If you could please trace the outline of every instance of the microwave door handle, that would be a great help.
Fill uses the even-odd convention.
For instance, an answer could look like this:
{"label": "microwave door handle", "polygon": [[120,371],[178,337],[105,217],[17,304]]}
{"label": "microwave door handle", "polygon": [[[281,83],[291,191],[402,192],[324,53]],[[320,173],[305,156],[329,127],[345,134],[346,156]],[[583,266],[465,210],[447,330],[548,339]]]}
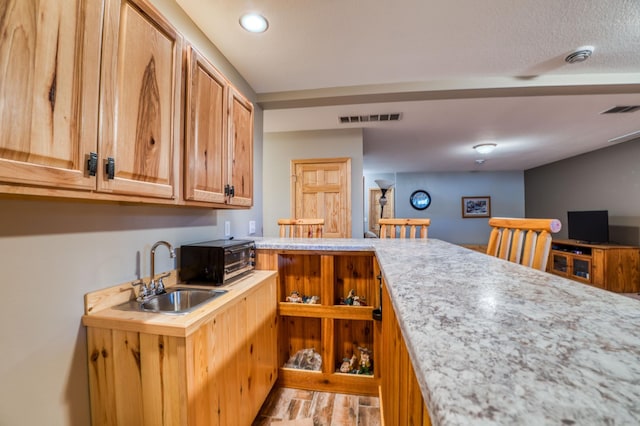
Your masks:
{"label": "microwave door handle", "polygon": [[227,248],[225,251],[226,254],[233,254],[244,251],[248,249],[253,250],[254,248],[254,246],[239,246],[237,247]]}

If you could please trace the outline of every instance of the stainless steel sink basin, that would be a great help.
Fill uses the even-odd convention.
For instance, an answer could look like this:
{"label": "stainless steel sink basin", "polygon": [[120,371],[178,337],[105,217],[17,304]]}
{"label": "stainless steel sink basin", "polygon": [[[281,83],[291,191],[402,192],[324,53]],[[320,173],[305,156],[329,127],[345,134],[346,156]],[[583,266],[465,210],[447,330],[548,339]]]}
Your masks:
{"label": "stainless steel sink basin", "polygon": [[200,306],[225,294],[229,290],[219,290],[195,288],[176,287],[174,288],[168,288],[166,293],[153,296],[143,302],[129,301],[117,307],[126,310],[135,310],[147,312],[151,312],[173,314],[184,314],[192,311]]}
{"label": "stainless steel sink basin", "polygon": [[177,313],[186,313],[195,309],[199,306],[207,302],[215,299],[225,294],[228,290],[215,290],[187,288],[177,288],[175,289],[170,289],[164,294],[153,296],[146,302],[141,303],[141,310],[152,312]]}

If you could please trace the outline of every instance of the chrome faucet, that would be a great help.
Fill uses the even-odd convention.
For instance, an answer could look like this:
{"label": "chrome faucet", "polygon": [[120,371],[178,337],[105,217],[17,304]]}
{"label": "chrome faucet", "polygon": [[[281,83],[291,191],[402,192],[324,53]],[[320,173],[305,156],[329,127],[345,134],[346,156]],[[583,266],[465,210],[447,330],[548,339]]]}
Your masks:
{"label": "chrome faucet", "polygon": [[159,294],[164,293],[164,285],[162,279],[170,275],[169,273],[163,275],[159,278],[157,284],[155,278],[155,252],[156,248],[162,245],[166,246],[169,250],[170,258],[175,258],[176,256],[175,251],[171,244],[165,241],[158,241],[153,245],[151,249],[150,260],[150,282],[148,288],[151,294]]}

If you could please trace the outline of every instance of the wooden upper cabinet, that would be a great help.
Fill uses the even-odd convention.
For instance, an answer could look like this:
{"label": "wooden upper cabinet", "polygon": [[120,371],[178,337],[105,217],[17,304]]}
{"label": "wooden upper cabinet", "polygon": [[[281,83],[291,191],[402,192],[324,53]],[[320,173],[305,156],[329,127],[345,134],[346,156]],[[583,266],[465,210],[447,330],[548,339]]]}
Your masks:
{"label": "wooden upper cabinet", "polygon": [[228,83],[224,77],[198,52],[188,45],[187,50],[187,70],[185,132],[184,199],[189,200],[224,204],[227,167],[227,146],[226,119],[228,88]]}
{"label": "wooden upper cabinet", "polygon": [[251,206],[253,201],[253,105],[231,85],[229,91],[228,129],[230,146],[229,165],[229,181],[232,191],[232,195],[228,200],[228,204],[239,206]]}
{"label": "wooden upper cabinet", "polygon": [[106,0],[101,69],[100,116],[98,191],[123,194],[164,198],[175,198],[177,164],[180,135],[182,37],[173,26],[152,7],[142,0]]}
{"label": "wooden upper cabinet", "polygon": [[[253,187],[253,105],[228,83],[224,76],[194,49],[186,49],[186,98],[183,98],[183,37],[147,0],[0,0],[0,192],[106,200],[128,200],[166,204],[182,203],[205,206],[233,205],[246,208],[252,205]],[[182,147],[182,115],[185,111],[185,143]],[[182,148],[184,152],[184,174],[180,166]]]}
{"label": "wooden upper cabinet", "polygon": [[247,207],[252,206],[253,186],[253,105],[233,87],[217,69],[190,45],[187,49],[187,59],[184,176],[184,200]]}
{"label": "wooden upper cabinet", "polygon": [[86,172],[88,153],[96,150],[97,136],[99,72],[103,1],[94,0],[49,0],[45,1],[3,0],[0,7],[0,68],[2,75],[0,82],[0,182],[47,188],[94,189],[96,178]]}

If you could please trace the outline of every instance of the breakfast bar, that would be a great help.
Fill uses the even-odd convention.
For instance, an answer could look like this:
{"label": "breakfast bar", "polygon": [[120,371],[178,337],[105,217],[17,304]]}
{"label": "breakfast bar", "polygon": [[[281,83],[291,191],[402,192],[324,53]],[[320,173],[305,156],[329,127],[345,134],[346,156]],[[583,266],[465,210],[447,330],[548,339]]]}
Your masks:
{"label": "breakfast bar", "polygon": [[436,239],[418,240],[342,239],[265,239],[256,239],[257,251],[350,252],[374,251],[431,423],[435,425],[539,425],[543,424],[564,425],[636,425],[640,423],[640,301],[499,259]]}

